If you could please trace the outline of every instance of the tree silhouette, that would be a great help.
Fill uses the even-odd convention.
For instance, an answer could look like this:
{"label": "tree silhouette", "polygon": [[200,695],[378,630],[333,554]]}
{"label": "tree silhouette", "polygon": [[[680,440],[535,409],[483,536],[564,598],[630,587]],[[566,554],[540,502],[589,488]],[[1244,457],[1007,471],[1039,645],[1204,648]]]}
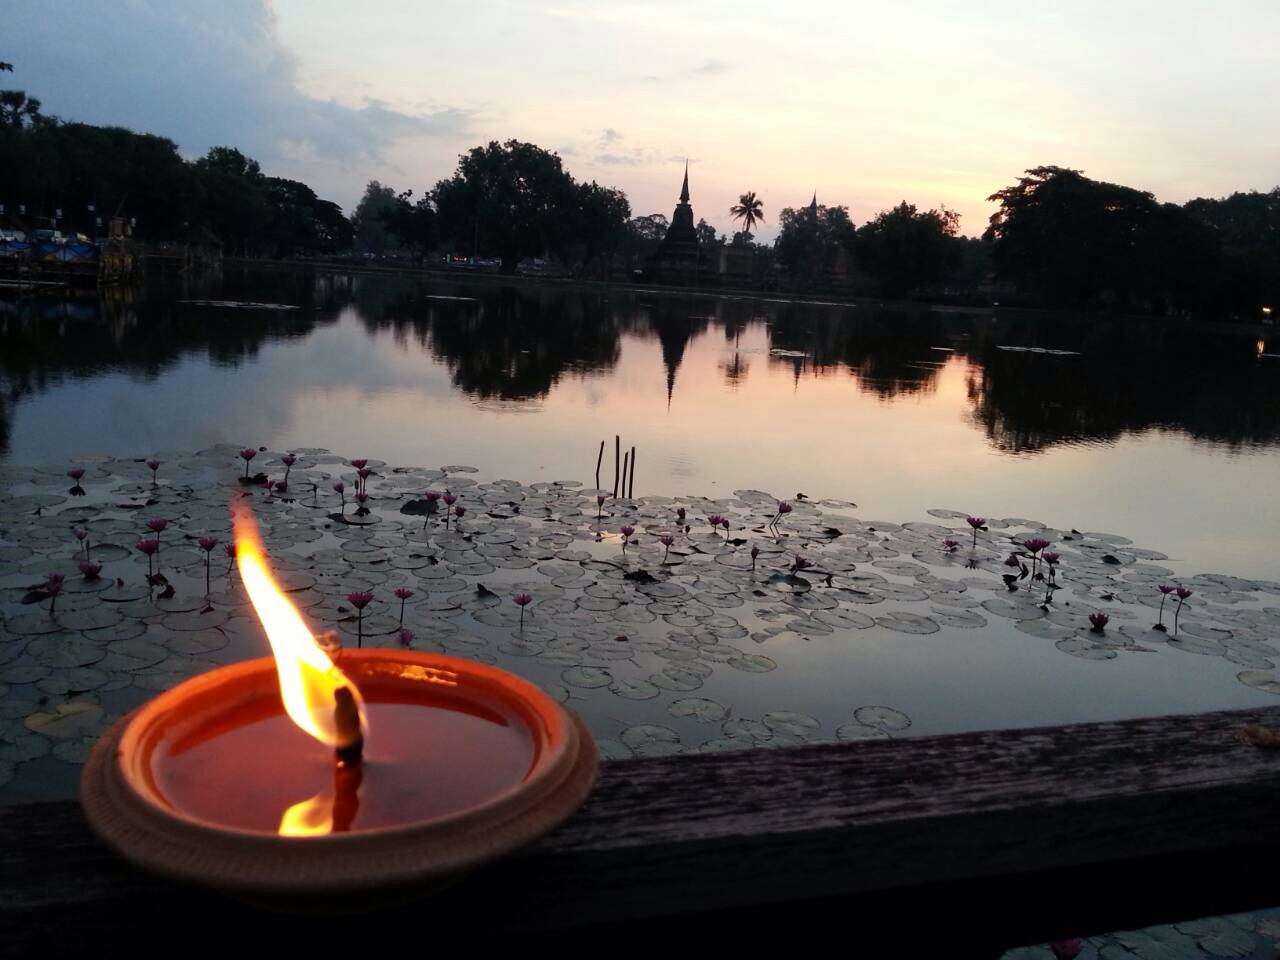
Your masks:
{"label": "tree silhouette", "polygon": [[745,233],[750,235],[757,223],[764,222],[762,202],[753,190],[740,195],[739,203],[729,208],[732,218],[741,222]]}
{"label": "tree silhouette", "polygon": [[513,274],[522,259],[550,252],[561,252],[570,236],[575,204],[575,184],[556,153],[513,139],[500,144],[496,140],[462,155],[452,178],[438,182],[433,192],[441,235],[462,250],[479,249],[499,255],[502,273]]}

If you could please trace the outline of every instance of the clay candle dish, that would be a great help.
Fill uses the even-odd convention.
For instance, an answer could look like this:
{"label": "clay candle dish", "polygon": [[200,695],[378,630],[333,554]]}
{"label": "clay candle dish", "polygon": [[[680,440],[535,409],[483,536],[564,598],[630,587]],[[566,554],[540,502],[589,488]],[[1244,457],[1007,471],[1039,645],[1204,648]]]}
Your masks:
{"label": "clay candle dish", "polygon": [[91,826],[124,857],[145,868],[272,907],[303,912],[347,912],[382,906],[432,892],[479,866],[535,839],[563,821],[583,802],[594,780],[598,755],[582,721],[530,683],[499,669],[449,656],[391,649],[342,650],[332,661],[318,646],[295,609],[272,583],[251,521],[236,518],[242,579],[276,654],[207,672],[173,688],[121,719],[99,740],[86,763],[81,784],[82,805]]}

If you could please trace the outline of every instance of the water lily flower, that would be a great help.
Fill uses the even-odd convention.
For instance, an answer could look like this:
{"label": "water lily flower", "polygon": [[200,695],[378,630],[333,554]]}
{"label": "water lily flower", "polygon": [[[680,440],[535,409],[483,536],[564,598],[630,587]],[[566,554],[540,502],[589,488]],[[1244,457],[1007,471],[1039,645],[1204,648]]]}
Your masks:
{"label": "water lily flower", "polygon": [[1104,613],[1098,612],[1089,615],[1088,619],[1092,625],[1092,632],[1102,633],[1109,622],[1109,616]]}
{"label": "water lily flower", "polygon": [[783,516],[792,512],[793,508],[791,504],[785,501],[778,500],[777,503],[777,511],[773,518],[769,522],[768,526],[775,529]]}
{"label": "water lily flower", "polygon": [[162,465],[162,461],[153,457],[154,458],[149,458],[144,461],[145,465],[152,471],[153,477],[153,485],[157,482],[158,468]]}
{"label": "water lily flower", "polygon": [[752,570],[754,571],[760,551],[759,546],[753,545],[750,550],[749,553],[752,563]]}
{"label": "water lily flower", "polygon": [[1021,545],[1034,556],[1038,552],[1051,544],[1051,541],[1041,538],[1030,538],[1023,541]]}
{"label": "water lily flower", "polygon": [[813,562],[809,560],[801,555],[796,554],[792,566],[793,573],[798,573],[813,566]]}
{"label": "water lily flower", "polygon": [[658,539],[660,543],[664,546],[664,556],[663,563],[666,563],[668,559],[670,546],[674,543],[674,537],[670,535],[661,535]]}
{"label": "water lily flower", "polygon": [[727,534],[730,528],[730,520],[725,517],[721,517],[721,525],[724,529],[726,531],[725,535],[727,540]]}
{"label": "water lily flower", "polygon": [[677,511],[677,517],[679,522],[684,523],[686,516],[686,508],[682,507],[678,507],[676,513]]}
{"label": "water lily flower", "polygon": [[86,580],[95,580],[98,578],[102,568],[102,564],[94,562],[82,561],[77,565]]}
{"label": "water lily flower", "polygon": [[439,491],[433,490],[427,490],[424,494],[425,499],[430,503],[434,503],[440,500],[442,495]]}
{"label": "water lily flower", "polygon": [[441,498],[446,505],[447,506],[451,506],[457,501],[458,497],[450,492],[445,492]]}
{"label": "water lily flower", "polygon": [[527,593],[519,593],[513,596],[512,600],[520,608],[520,627],[522,630],[525,607],[531,603],[533,599],[531,595]]}
{"label": "water lily flower", "polygon": [[622,538],[622,547],[624,554],[630,538],[635,532],[635,527],[628,525],[622,525],[620,531]]}
{"label": "water lily flower", "polygon": [[707,518],[709,523],[712,527],[713,533],[717,532],[720,525],[723,519],[720,515],[712,515]]}
{"label": "water lily flower", "polygon": [[134,547],[148,557],[148,579],[153,575],[153,558],[160,548],[160,541],[155,538],[146,538],[138,540]]}
{"label": "water lily flower", "polygon": [[1011,553],[1004,562],[1004,566],[1016,568],[1020,566],[1020,562],[1016,554]]}
{"label": "water lily flower", "polygon": [[949,538],[943,541],[943,545],[947,552],[955,552],[959,545],[958,542]]}
{"label": "water lily flower", "polygon": [[1078,938],[1072,938],[1063,940],[1054,941],[1050,944],[1050,948],[1057,960],[1073,960],[1084,950],[1084,942]]}
{"label": "water lily flower", "polygon": [[228,558],[227,571],[228,576],[231,574],[238,550],[234,541],[223,545],[224,554]]}
{"label": "water lily flower", "polygon": [[78,484],[80,480],[86,472],[84,468],[76,467],[67,471],[67,476],[69,477]]}
{"label": "water lily flower", "polygon": [[1175,593],[1178,599],[1178,603],[1175,609],[1175,624],[1174,635],[1176,639],[1178,631],[1178,626],[1181,610],[1186,600],[1193,595],[1193,591],[1180,585],[1175,588]]}
{"label": "water lily flower", "polygon": [[369,591],[354,591],[347,594],[346,598],[358,612],[358,647],[362,647],[362,642],[363,634],[362,630],[363,622],[363,610],[374,598],[373,592]]}
{"label": "water lily flower", "polygon": [[1157,588],[1162,595],[1158,615],[1157,623],[1152,628],[1163,632],[1167,629],[1163,623],[1163,613],[1164,607],[1169,595],[1175,592],[1176,586],[1168,584],[1160,584]]}
{"label": "water lily flower", "polygon": [[245,461],[245,468],[244,477],[246,480],[249,476],[249,467],[250,463],[256,456],[258,451],[254,448],[250,447],[244,447],[239,452],[239,456]]}
{"label": "water lily flower", "polygon": [[161,533],[167,528],[169,521],[164,518],[154,518],[147,521],[146,525],[148,529],[157,534]]}
{"label": "water lily flower", "polygon": [[976,550],[976,537],[978,530],[986,530],[986,518],[971,516],[966,517],[967,524],[971,527],[973,540],[972,547]]}
{"label": "water lily flower", "polygon": [[398,638],[400,645],[406,648],[410,647],[415,639],[415,634],[411,629],[404,628],[399,631]]}
{"label": "water lily flower", "polygon": [[65,575],[59,572],[52,572],[45,575],[45,590],[49,594],[51,602],[50,609],[51,615],[54,611],[57,597],[62,591]]}
{"label": "water lily flower", "polygon": [[345,483],[340,480],[334,482],[332,485],[332,489],[340,495],[341,503],[341,511],[339,512],[345,513]]}
{"label": "water lily flower", "polygon": [[288,487],[287,480],[282,479],[276,482],[272,485],[276,493],[283,493],[287,491]]}
{"label": "water lily flower", "polygon": [[1057,552],[1047,551],[1042,554],[1042,559],[1052,566],[1057,564],[1060,558],[1060,556]]}
{"label": "water lily flower", "polygon": [[399,618],[401,627],[403,625],[404,614],[406,601],[410,598],[414,596],[414,590],[407,588],[401,587],[394,590],[394,594],[401,602],[400,613]]}
{"label": "water lily flower", "polygon": [[350,464],[359,471],[367,466],[368,460],[364,458],[360,458],[358,459],[351,459]]}
{"label": "water lily flower", "polygon": [[73,528],[73,535],[82,545],[85,558],[87,561],[90,556],[88,539],[88,533],[87,529],[81,527]]}

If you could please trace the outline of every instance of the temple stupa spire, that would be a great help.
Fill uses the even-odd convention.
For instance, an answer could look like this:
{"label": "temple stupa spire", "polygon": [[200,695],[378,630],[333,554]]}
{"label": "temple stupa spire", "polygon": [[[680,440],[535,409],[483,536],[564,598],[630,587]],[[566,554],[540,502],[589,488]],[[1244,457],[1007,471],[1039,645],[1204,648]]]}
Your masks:
{"label": "temple stupa spire", "polygon": [[688,161],[686,157],[686,163],[682,188],[679,199],[680,204],[689,204],[689,198],[688,167]]}

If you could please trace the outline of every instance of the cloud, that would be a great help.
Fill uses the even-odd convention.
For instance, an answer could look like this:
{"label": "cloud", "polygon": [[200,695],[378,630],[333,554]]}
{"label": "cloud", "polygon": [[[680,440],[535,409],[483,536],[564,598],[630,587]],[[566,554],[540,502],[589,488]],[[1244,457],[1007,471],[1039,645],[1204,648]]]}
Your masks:
{"label": "cloud", "polygon": [[403,139],[423,137],[457,137],[466,131],[474,115],[468,110],[446,105],[408,112],[371,97],[345,102],[309,96],[299,88],[297,59],[281,42],[268,0],[225,0],[215,5],[174,4],[165,0],[133,0],[111,4],[109,12],[90,0],[64,0],[53,17],[39,4],[20,4],[6,16],[6,58],[16,61],[13,81],[43,100],[47,112],[69,119],[123,126],[172,138],[186,156],[198,156],[214,145],[231,145],[256,158],[268,174],[289,175],[281,166],[302,157],[330,170],[350,163],[386,162],[388,150]]}
{"label": "cloud", "polygon": [[722,60],[712,58],[703,61],[691,67],[661,75],[655,74],[641,75],[640,80],[647,82],[656,83],[677,80],[686,80],[690,78],[721,75],[735,69],[732,65]]}

